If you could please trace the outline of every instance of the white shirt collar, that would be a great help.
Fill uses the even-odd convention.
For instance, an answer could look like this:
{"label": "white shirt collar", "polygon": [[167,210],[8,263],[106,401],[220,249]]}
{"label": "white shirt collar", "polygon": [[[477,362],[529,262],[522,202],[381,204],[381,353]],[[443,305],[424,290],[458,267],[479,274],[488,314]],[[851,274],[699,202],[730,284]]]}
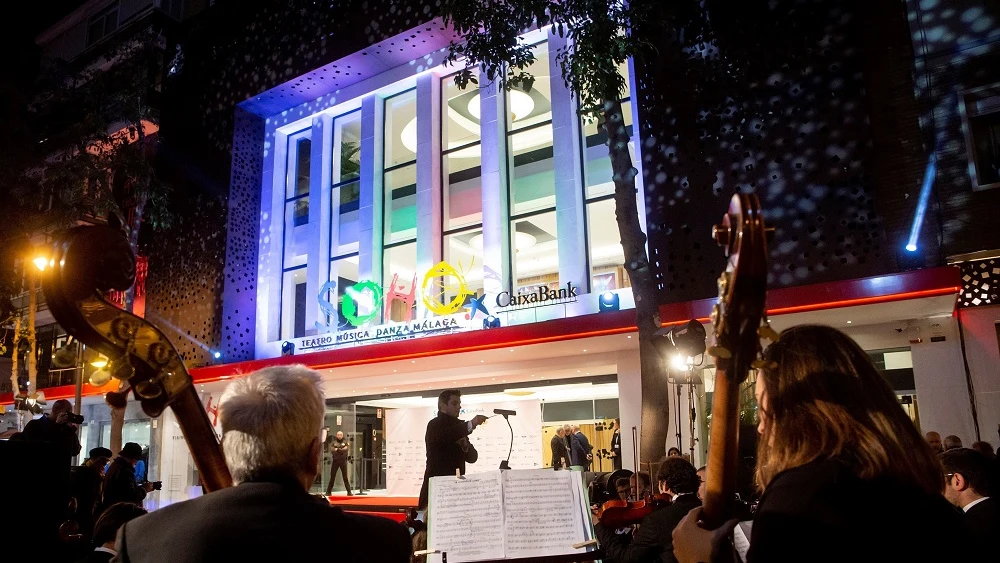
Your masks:
{"label": "white shirt collar", "polygon": [[971,508],[977,504],[982,502],[990,498],[989,496],[985,496],[973,501],[966,505],[962,507],[962,508],[964,512],[968,512]]}
{"label": "white shirt collar", "polygon": [[116,551],[110,548],[99,546],[94,549],[95,552],[104,552],[109,553],[113,555],[117,555]]}
{"label": "white shirt collar", "polygon": [[674,502],[681,496],[693,494],[695,493],[679,493],[677,494],[672,495],[671,501]]}

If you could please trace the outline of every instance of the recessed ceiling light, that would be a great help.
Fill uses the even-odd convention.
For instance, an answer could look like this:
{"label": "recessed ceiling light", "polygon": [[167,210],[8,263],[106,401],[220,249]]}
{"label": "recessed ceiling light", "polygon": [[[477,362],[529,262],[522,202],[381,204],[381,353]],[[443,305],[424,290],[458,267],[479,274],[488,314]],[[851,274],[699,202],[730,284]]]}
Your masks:
{"label": "recessed ceiling light", "polygon": [[495,378],[491,378],[491,380],[495,381],[496,378],[494,377]]}
{"label": "recessed ceiling light", "polygon": [[847,324],[852,324],[852,322],[853,321],[849,320],[848,319]]}
{"label": "recessed ceiling light", "polygon": [[415,363],[417,361],[415,360],[411,360],[411,363]]}
{"label": "recessed ceiling light", "polygon": [[587,352],[587,349],[583,349],[583,352]]}
{"label": "recessed ceiling light", "polygon": [[480,360],[481,363],[484,363],[484,360]]}
{"label": "recessed ceiling light", "polygon": [[633,337],[631,335],[627,335],[627,338],[630,339]]}

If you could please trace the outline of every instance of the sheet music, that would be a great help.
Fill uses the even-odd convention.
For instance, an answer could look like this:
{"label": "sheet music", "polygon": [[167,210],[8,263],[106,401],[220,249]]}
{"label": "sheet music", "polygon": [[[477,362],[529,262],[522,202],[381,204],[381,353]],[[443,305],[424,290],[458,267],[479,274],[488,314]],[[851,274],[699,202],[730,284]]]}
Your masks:
{"label": "sheet music", "polygon": [[[505,548],[506,558],[532,557],[572,553],[571,545],[586,540],[579,508],[580,498],[580,474],[575,472],[540,469],[538,470],[503,471],[504,531],[507,539]],[[577,478],[574,486],[574,474]]]}
{"label": "sheet music", "polygon": [[[457,562],[504,558],[504,529],[502,524],[504,517],[502,478],[499,470],[494,472],[468,475],[463,480],[452,476],[431,478],[429,490],[429,510],[428,549],[447,552],[449,562]],[[441,561],[441,554],[432,554],[431,561]]]}
{"label": "sheet music", "polygon": [[734,529],[733,538],[733,543],[741,562],[747,562],[747,555],[750,545],[750,540],[749,538],[751,533],[752,521],[744,521],[738,523]]}

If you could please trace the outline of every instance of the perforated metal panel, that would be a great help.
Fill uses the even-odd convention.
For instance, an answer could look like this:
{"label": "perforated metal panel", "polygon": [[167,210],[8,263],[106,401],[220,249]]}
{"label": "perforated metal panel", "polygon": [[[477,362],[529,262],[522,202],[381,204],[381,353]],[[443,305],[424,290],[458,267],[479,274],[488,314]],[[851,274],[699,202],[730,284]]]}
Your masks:
{"label": "perforated metal panel", "polygon": [[958,301],[960,307],[968,307],[1000,304],[1000,266],[1000,259],[993,258],[991,259],[967,262],[961,264],[962,281],[963,285]]}

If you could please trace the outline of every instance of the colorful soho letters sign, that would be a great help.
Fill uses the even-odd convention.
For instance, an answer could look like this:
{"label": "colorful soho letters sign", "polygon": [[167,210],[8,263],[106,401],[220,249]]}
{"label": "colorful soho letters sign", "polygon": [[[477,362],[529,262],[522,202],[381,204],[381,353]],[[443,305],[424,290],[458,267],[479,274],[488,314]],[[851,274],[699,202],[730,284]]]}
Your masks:
{"label": "colorful soho letters sign", "polygon": [[[350,325],[357,328],[378,318],[384,305],[387,310],[393,301],[399,300],[413,307],[418,282],[415,276],[408,292],[401,292],[402,286],[396,286],[398,276],[394,275],[392,284],[388,292],[380,285],[370,280],[362,280],[344,289],[341,313],[344,323],[337,322],[336,326]],[[443,260],[426,272],[420,286],[420,298],[426,309],[437,315],[444,316],[458,312],[467,301],[467,297],[477,295],[469,289],[463,274],[453,266]],[[322,286],[318,296],[320,309],[328,318],[337,320],[336,304],[327,297],[336,294],[337,283],[331,280]],[[327,325],[317,322],[316,327],[322,332],[329,332],[336,325]],[[367,312],[359,312],[358,301],[372,304]],[[410,321],[411,307],[405,311],[406,321]],[[451,293],[455,296],[448,301],[446,295]]]}

